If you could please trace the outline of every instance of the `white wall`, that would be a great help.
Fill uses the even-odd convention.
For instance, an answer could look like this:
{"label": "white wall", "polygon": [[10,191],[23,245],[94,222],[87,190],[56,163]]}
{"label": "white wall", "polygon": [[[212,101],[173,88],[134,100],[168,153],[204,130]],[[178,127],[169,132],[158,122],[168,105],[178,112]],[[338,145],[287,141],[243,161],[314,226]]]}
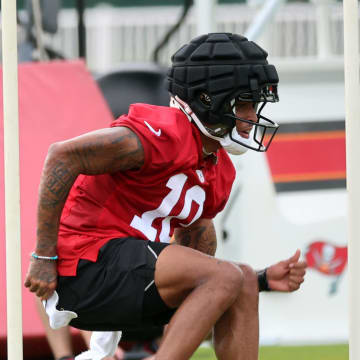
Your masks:
{"label": "white wall", "polygon": [[[290,256],[299,248],[304,251],[311,241],[321,239],[338,246],[346,246],[346,189],[288,192],[276,193],[272,181],[265,155],[249,151],[244,156],[232,157],[238,172],[233,194],[239,191],[239,195],[216,220],[219,239],[222,235],[222,227],[228,231],[228,239],[220,244],[219,256],[232,260],[248,263],[259,269]],[[291,294],[261,293],[260,309],[261,319],[260,324],[261,344],[321,343],[336,342],[346,342],[348,337],[347,292],[346,268],[342,277],[338,278],[337,292],[331,295],[330,288],[336,277],[324,275],[310,268],[300,292]],[[344,105],[343,84],[341,80],[341,66],[336,70],[329,73],[312,71],[283,71],[283,83],[279,87],[281,103],[269,105],[269,116],[280,123],[289,122],[323,120],[344,120]],[[298,79],[313,79],[303,83]]]}

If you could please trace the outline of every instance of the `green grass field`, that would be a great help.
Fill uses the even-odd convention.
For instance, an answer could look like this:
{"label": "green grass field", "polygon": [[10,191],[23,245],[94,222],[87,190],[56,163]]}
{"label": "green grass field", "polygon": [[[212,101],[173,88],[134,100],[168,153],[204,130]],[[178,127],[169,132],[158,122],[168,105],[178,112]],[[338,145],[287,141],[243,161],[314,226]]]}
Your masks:
{"label": "green grass field", "polygon": [[[260,348],[259,360],[348,360],[349,358],[348,345],[325,345],[323,346],[265,346]],[[200,348],[190,360],[216,360],[213,350],[209,348]]]}

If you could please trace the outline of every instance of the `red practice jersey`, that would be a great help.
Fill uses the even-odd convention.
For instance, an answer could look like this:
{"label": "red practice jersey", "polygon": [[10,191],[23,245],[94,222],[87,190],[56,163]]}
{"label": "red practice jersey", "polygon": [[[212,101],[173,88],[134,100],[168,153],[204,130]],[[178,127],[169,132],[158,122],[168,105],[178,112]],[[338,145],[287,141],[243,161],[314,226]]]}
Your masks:
{"label": "red practice jersey", "polygon": [[120,126],[128,127],[138,135],[144,149],[145,161],[141,169],[94,176],[80,175],[71,189],[62,214],[59,232],[58,247],[58,271],[61,276],[74,276],[79,258],[96,261],[99,248],[112,238],[132,237],[154,241],[169,242],[175,228],[188,226],[200,218],[212,218],[223,209],[229,196],[235,176],[235,170],[226,152],[221,148],[217,153],[217,164],[212,156],[203,161],[202,145],[199,131],[180,110],[168,107],[162,107],[144,104],[133,104],[129,110],[129,114],[121,117],[112,123],[111,127]]}

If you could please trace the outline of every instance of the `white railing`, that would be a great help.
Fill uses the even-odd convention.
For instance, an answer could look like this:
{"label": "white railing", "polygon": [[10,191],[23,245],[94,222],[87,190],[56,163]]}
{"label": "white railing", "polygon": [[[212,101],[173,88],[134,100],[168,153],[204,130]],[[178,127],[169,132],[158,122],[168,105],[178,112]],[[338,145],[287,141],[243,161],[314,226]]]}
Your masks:
{"label": "white railing", "polygon": [[[181,11],[180,7],[119,8],[118,8],[101,6],[87,10],[85,20],[87,31],[87,53],[88,65],[91,70],[100,72],[109,70],[124,62],[146,62],[151,60],[151,56],[154,49],[168,29],[175,23]],[[269,25],[264,40],[266,47],[272,57],[312,57],[317,55],[316,21],[316,13],[314,4],[295,3],[284,5],[275,16],[273,23]],[[256,13],[256,9],[245,5],[219,5],[216,12],[217,30],[243,34]],[[77,58],[77,20],[75,11],[67,9],[61,12],[59,18],[59,32],[49,40],[54,48],[69,58]],[[164,64],[168,63],[171,55],[183,44],[196,35],[196,18],[194,9],[192,9],[185,23],[160,53],[160,61]],[[330,28],[331,32],[331,53],[340,56],[343,52],[342,8],[341,3],[335,3],[331,8]]]}

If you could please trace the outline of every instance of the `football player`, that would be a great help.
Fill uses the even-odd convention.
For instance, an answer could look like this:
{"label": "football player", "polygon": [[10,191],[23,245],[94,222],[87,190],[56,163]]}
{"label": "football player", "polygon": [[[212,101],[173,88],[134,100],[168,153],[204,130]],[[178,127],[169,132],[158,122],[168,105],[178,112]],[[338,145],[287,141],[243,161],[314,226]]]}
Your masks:
{"label": "football player", "polygon": [[[260,114],[267,102],[278,102],[278,77],[275,67],[267,63],[267,53],[256,44],[239,35],[226,33],[212,33],[195,38],[175,53],[165,83],[171,95],[170,108],[144,104],[130,105],[129,113],[115,120],[109,128],[88,133],[73,139],[53,144],[50,148],[44,166],[40,184],[37,221],[37,241],[25,283],[28,288],[42,299],[48,299],[55,290],[59,296],[58,309],[66,309],[78,315],[69,322],[71,326],[87,330],[124,330],[156,325],[168,324],[156,360],[188,359],[213,327],[215,351],[219,359],[239,359],[254,360],[258,358],[258,291],[269,290],[290,292],[297,290],[304,279],[306,263],[299,260],[299,250],[290,258],[257,273],[249,266],[215,259],[216,237],[212,219],[223,209],[228,199],[236,173],[228,154],[242,154],[248,150],[266,151],[278,127],[275,122]],[[174,234],[175,244],[168,245]]]}

